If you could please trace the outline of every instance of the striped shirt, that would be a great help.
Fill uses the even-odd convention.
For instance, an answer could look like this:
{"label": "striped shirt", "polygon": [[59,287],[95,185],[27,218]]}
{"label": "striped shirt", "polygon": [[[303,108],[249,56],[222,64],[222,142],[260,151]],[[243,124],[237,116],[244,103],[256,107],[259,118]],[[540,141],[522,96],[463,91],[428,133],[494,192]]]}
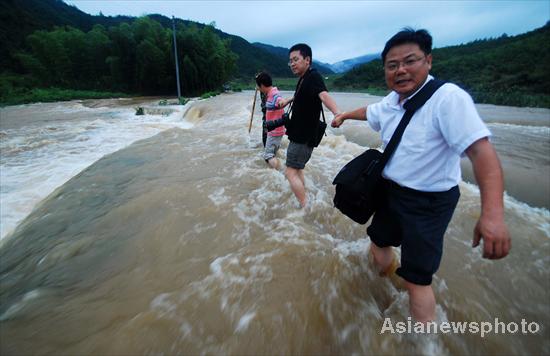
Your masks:
{"label": "striped shirt", "polygon": [[[278,87],[272,87],[267,95],[266,104],[266,121],[269,121],[281,118],[284,112],[284,108],[278,108],[277,104],[283,99],[279,92]],[[269,136],[280,136],[284,135],[286,131],[284,126],[281,126],[276,129],[269,132],[268,133]]]}

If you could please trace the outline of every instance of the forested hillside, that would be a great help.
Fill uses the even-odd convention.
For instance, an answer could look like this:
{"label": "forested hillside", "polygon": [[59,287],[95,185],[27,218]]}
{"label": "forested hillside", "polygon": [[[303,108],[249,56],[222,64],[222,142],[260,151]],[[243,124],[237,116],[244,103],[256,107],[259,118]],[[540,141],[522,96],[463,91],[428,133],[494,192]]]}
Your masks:
{"label": "forested hillside", "polygon": [[[0,5],[0,102],[10,102],[9,98],[40,88],[125,92],[133,94],[174,94],[176,90],[175,66],[172,39],[172,20],[162,15],[153,15],[139,18],[123,16],[111,17],[89,15],[59,0],[1,0]],[[240,37],[227,34],[210,25],[176,19],[176,32],[182,90],[184,95],[196,95],[219,88],[232,78],[252,78],[259,70],[268,69],[276,76],[291,76],[286,61],[252,45]]]}
{"label": "forested hillside", "polygon": [[[548,24],[541,28],[521,35],[511,37],[504,35],[496,39],[487,39],[479,40],[463,45],[433,49],[432,74],[439,78],[456,83],[468,91],[473,97],[476,102],[518,106],[550,107],[550,32],[550,25]],[[335,88],[342,90],[353,90],[361,88],[386,89],[383,70],[381,60],[377,60],[355,68],[334,81]]]}
{"label": "forested hillside", "polygon": [[[259,48],[261,48],[272,54],[282,58],[285,62],[288,61],[288,48],[273,46],[261,43],[256,42],[252,44]],[[334,74],[334,71],[328,66],[314,59],[313,64],[321,74]],[[315,51],[316,50],[312,49],[313,53],[313,57],[315,58]]]}
{"label": "forested hillside", "polygon": [[95,24],[100,24],[106,27],[112,26],[116,26],[123,22],[130,22],[133,18],[122,16],[113,17],[97,16],[92,16],[82,12],[75,7],[66,4],[60,0],[2,0],[0,3],[0,64],[2,69],[11,68],[19,62],[11,55],[15,52],[25,47],[26,37],[37,30],[53,30],[54,26],[70,26],[86,32],[90,31]]}
{"label": "forested hillside", "polygon": [[[164,94],[174,92],[175,88],[174,58],[172,48],[172,32],[148,17],[141,17],[129,24],[125,23],[107,28],[101,25],[95,25],[92,30],[86,32],[70,27],[59,27],[51,31],[35,31],[26,38],[27,49],[16,52],[12,55],[19,63],[21,73],[3,74],[3,92],[35,87],[50,87],[95,90],[117,91],[147,94]],[[181,75],[183,92],[187,95],[196,94],[217,88],[232,77],[235,72],[236,55],[230,50],[228,42],[219,38],[210,27],[198,28],[192,25],[188,26],[179,25],[176,34],[181,70],[185,74]]]}
{"label": "forested hillside", "polygon": [[[26,46],[26,37],[36,30],[53,30],[54,26],[70,26],[88,32],[97,24],[101,25],[108,29],[112,26],[118,26],[122,23],[132,24],[137,18],[126,16],[93,16],[85,13],[73,6],[65,4],[62,0],[1,0],[0,5],[0,64],[2,69],[11,68],[17,65],[18,61],[13,59],[12,53]],[[215,28],[214,33],[223,39],[230,39],[229,45],[231,50],[237,55],[236,70],[235,75],[241,77],[253,76],[258,70],[269,68],[272,73],[277,76],[287,76],[291,75],[287,65],[287,58],[283,59],[273,56],[268,52],[251,44],[243,38],[222,32]],[[165,28],[171,28],[171,19],[165,16],[154,14],[147,16],[158,22]],[[179,19],[175,19],[178,24],[184,26],[195,25],[199,30],[209,25]]]}
{"label": "forested hillside", "polygon": [[[167,95],[176,93],[172,33],[172,18],[155,14],[143,17],[89,15],[59,0],[0,0],[0,104],[40,100],[24,97],[27,93],[43,89],[84,90],[96,92],[123,92],[129,94],[152,94]],[[434,49],[432,74],[440,78],[457,83],[471,93],[476,102],[508,105],[550,107],[550,24],[539,29],[518,36],[479,40],[463,45]],[[265,69],[277,77],[292,77],[284,49],[262,44],[252,44],[240,37],[225,33],[215,28],[215,24],[208,25],[176,19],[176,33],[183,95],[196,95],[217,89],[231,80],[240,78],[242,82],[252,82],[253,74]],[[333,81],[330,90],[364,90],[387,91],[381,61],[376,60],[351,70]]]}

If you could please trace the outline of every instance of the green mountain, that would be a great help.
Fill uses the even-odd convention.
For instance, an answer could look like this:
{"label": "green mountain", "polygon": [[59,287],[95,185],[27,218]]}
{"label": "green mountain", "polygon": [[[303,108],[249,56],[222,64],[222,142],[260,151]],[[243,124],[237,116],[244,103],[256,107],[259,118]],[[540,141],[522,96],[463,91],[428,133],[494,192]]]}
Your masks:
{"label": "green mountain", "polygon": [[[275,46],[270,45],[257,42],[252,44],[257,47],[265,50],[272,54],[282,58],[286,61],[288,61],[288,53],[289,49],[287,48]],[[334,74],[334,72],[327,64],[314,60],[313,63],[314,67],[318,69],[321,74]]]}
{"label": "green mountain", "polygon": [[2,0],[0,3],[0,64],[2,69],[11,68],[17,65],[17,61],[13,58],[13,52],[17,51],[25,47],[25,41],[27,36],[37,30],[51,30],[56,26],[70,26],[87,32],[92,29],[94,24],[101,24],[105,26],[114,26],[124,21],[130,21],[131,17],[110,17],[98,16],[94,17],[79,10],[75,7],[67,4],[60,0]]}
{"label": "green mountain", "polygon": [[[93,26],[98,24],[108,28],[112,26],[119,26],[122,22],[131,24],[138,18],[125,16],[92,16],[81,11],[74,6],[67,4],[60,0],[1,0],[0,5],[0,68],[4,70],[9,69],[17,71],[21,69],[19,63],[14,54],[26,46],[26,40],[27,36],[38,30],[52,31],[54,27],[70,26],[85,32],[92,30]],[[292,75],[287,65],[287,61],[251,44],[241,37],[228,34],[216,29],[214,32],[223,39],[231,39],[230,48],[238,57],[236,64],[237,70],[236,75],[240,77],[251,77],[260,70],[267,69],[275,76],[287,77]],[[165,28],[171,28],[172,20],[165,16],[155,14],[147,16],[158,22]],[[209,25],[177,19],[177,25],[189,26],[193,25],[200,29]]]}
{"label": "green mountain", "polygon": [[[175,78],[173,73],[174,61],[171,52],[171,34],[172,20],[165,16],[155,14],[144,17],[89,15],[60,0],[0,0],[0,96],[5,98],[38,88],[56,88],[158,94],[171,92]],[[550,24],[521,35],[478,40],[462,45],[434,49],[432,74],[442,79],[454,82],[470,92],[476,102],[506,105],[550,107]],[[291,73],[287,65],[286,49],[260,44],[252,44],[240,37],[225,33],[209,25],[177,19],[178,52],[184,88],[191,94],[212,90],[231,78],[243,78],[248,81],[260,70],[267,70],[277,77],[290,77]],[[331,88],[342,90],[374,89],[386,91],[381,61],[375,60],[357,67],[334,80]],[[323,73],[327,73],[320,64],[316,63]]]}
{"label": "green mountain", "polygon": [[[431,74],[441,79],[452,82],[467,90],[477,103],[490,103],[500,105],[543,107],[550,107],[550,31],[550,22],[544,26],[527,33],[515,36],[504,35],[495,39],[482,39],[461,45],[433,49],[433,60]],[[334,81],[334,87],[340,90],[355,90],[368,88],[387,90],[381,60],[375,60],[355,68]]]}

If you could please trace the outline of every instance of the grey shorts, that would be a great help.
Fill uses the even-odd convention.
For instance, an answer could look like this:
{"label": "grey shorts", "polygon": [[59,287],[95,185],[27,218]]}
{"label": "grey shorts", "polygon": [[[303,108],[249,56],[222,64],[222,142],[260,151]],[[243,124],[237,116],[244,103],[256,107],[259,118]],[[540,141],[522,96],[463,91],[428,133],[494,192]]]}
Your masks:
{"label": "grey shorts", "polygon": [[277,150],[281,147],[282,136],[268,136],[266,141],[265,148],[263,155],[262,155],[265,161],[271,160],[270,159],[275,157],[276,155]]}
{"label": "grey shorts", "polygon": [[291,141],[288,146],[287,151],[286,166],[297,169],[303,169],[311,157],[312,152],[313,148],[308,146],[307,144],[303,144],[297,143]]}

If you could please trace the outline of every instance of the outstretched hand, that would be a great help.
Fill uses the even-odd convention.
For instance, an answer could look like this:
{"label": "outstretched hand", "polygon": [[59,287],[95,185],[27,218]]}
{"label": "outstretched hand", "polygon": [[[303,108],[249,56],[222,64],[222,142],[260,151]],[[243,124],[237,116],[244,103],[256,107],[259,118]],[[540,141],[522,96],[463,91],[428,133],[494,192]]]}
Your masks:
{"label": "outstretched hand", "polygon": [[283,108],[289,104],[293,99],[294,98],[290,98],[286,99],[280,98],[282,99],[278,100],[276,104],[278,108]]}
{"label": "outstretched hand", "polygon": [[331,123],[331,126],[335,128],[336,128],[340,127],[343,123],[345,119],[344,117],[344,113],[338,113],[333,119]]}
{"label": "outstretched hand", "polygon": [[499,259],[507,256],[511,248],[511,241],[507,227],[502,218],[492,219],[487,218],[482,215],[478,221],[474,230],[473,247],[477,247],[479,244],[481,239],[483,239],[483,257],[490,259]]}

